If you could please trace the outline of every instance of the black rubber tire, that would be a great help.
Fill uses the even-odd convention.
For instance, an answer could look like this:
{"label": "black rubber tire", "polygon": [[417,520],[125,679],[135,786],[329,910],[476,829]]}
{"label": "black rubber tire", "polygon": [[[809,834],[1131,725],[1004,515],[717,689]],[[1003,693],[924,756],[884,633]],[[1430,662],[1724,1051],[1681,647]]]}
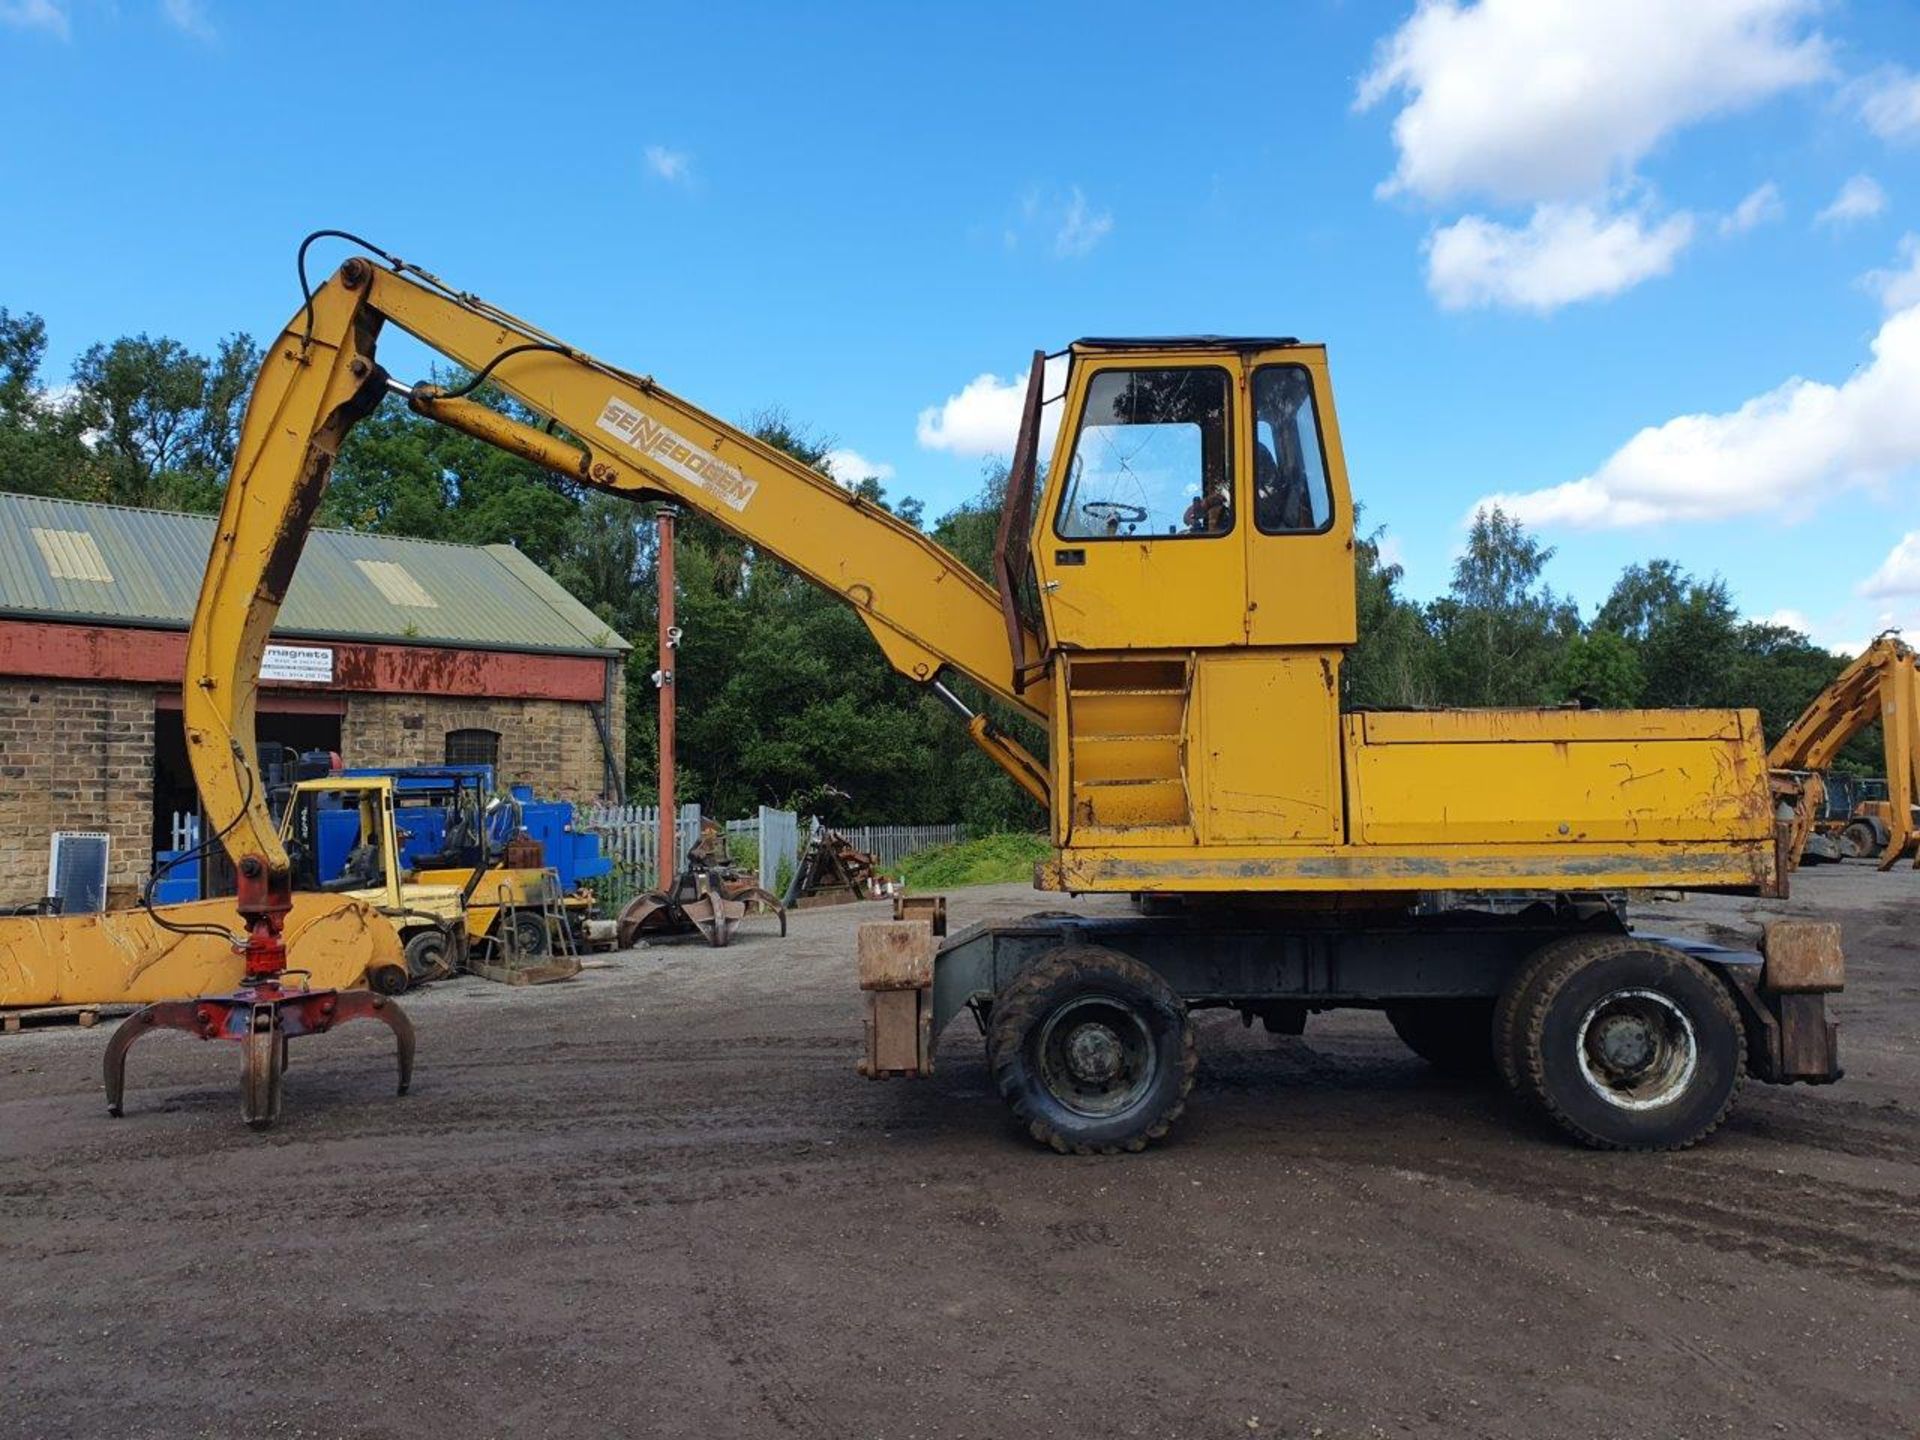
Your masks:
{"label": "black rubber tire", "polygon": [[[1708,1136],[1727,1116],[1746,1078],[1746,1043],[1740,1015],[1725,985],[1702,964],[1670,946],[1629,936],[1594,936],[1548,947],[1555,952],[1527,984],[1523,1012],[1518,1016],[1520,1087],[1559,1127],[1592,1149],[1645,1151],[1686,1149]],[[1693,1037],[1693,1071],[1671,1099],[1644,1109],[1625,1109],[1603,1097],[1582,1071],[1578,1041],[1582,1018],[1609,995],[1633,990],[1653,992],[1684,1017]]]}
{"label": "black rubber tire", "polygon": [[378,994],[389,996],[397,996],[405,993],[410,985],[409,973],[404,965],[383,965],[370,970],[367,977],[368,987]]}
{"label": "black rubber tire", "polygon": [[1852,847],[1856,858],[1877,859],[1886,842],[1880,835],[1876,826],[1865,820],[1858,820],[1848,823],[1842,834]]}
{"label": "black rubber tire", "polygon": [[1496,1004],[1491,998],[1456,1000],[1424,1000],[1393,1003],[1385,1007],[1386,1016],[1399,1038],[1416,1054],[1441,1074],[1453,1079],[1474,1080],[1492,1078],[1496,1073],[1493,1026]]}
{"label": "black rubber tire", "polygon": [[1540,979],[1563,956],[1577,951],[1599,937],[1591,934],[1572,934],[1553,939],[1532,953],[1511,975],[1495,1006],[1492,1028],[1492,1056],[1496,1070],[1509,1090],[1537,1105],[1540,1097],[1528,1093],[1521,1049],[1521,1021],[1529,1009]]}
{"label": "black rubber tire", "polygon": [[[1063,1154],[1113,1154],[1140,1150],[1165,1135],[1182,1112],[1194,1082],[1197,1059],[1193,1028],[1184,1003],[1157,971],[1125,955],[1098,947],[1066,946],[1044,953],[1019,972],[995,997],[987,1037],[989,1067],[1000,1095],[1034,1139]],[[1135,1018],[1148,1053],[1144,1078],[1135,1097],[1116,1112],[1097,1116],[1069,1106],[1048,1084],[1039,1052],[1051,1017],[1071,1003],[1100,1000]]]}
{"label": "black rubber tire", "polygon": [[409,979],[415,984],[443,977],[451,972],[447,959],[448,938],[443,931],[431,929],[418,932],[407,940],[404,953]]}
{"label": "black rubber tire", "polygon": [[552,941],[544,916],[536,911],[521,911],[514,914],[514,950],[519,958],[526,959],[546,956],[551,953]]}

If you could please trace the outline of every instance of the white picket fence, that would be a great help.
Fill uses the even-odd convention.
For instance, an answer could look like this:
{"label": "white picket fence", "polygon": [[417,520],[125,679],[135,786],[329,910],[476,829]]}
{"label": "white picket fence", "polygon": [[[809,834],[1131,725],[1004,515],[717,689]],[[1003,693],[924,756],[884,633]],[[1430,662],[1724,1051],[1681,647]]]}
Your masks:
{"label": "white picket fence", "polygon": [[[574,829],[598,835],[602,854],[613,862],[613,873],[592,883],[604,907],[611,913],[636,894],[654,889],[659,882],[659,806],[586,804],[576,807]],[[676,849],[668,878],[678,873],[687,853],[699,837],[702,815],[699,804],[679,806],[676,824]]]}
{"label": "white picket fence", "polygon": [[904,859],[934,847],[957,843],[965,838],[963,826],[955,824],[920,826],[870,826],[845,828],[840,832],[855,848],[874,855],[881,871],[892,871]]}

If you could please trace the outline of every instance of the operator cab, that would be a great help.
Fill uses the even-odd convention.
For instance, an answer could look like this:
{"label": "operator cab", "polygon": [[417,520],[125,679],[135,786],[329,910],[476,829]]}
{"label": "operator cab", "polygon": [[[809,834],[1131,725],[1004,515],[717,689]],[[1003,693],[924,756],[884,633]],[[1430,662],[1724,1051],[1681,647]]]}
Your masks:
{"label": "operator cab", "polygon": [[1055,844],[1129,849],[1241,844],[1332,845],[1346,836],[1340,765],[1339,669],[1356,635],[1352,514],[1324,348],[1288,337],[1183,337],[1081,340],[1070,346],[1053,459],[1037,484],[1046,357],[1037,357],[1009,488],[1008,516],[1032,516],[1024,547],[1003,527],[998,565],[1004,614],[1016,606],[1019,570],[1030,555],[1057,725],[1067,743],[1052,746]]}
{"label": "operator cab", "polygon": [[1049,636],[1065,648],[1126,650],[1257,645],[1349,646],[1354,640],[1351,516],[1323,347],[1284,337],[1087,338],[1073,343],[1052,464],[1034,510],[1032,557]]}

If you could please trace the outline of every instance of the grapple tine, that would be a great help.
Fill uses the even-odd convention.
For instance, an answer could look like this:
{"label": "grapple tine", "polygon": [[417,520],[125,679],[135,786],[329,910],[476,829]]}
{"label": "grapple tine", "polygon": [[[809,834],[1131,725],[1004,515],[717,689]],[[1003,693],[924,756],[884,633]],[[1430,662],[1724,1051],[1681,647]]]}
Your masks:
{"label": "grapple tine", "polygon": [[243,1041],[242,1116],[249,1127],[258,1130],[269,1128],[279,1116],[286,1040],[279,1030],[271,1007],[258,1007],[251,1018],[251,1026]]}
{"label": "grapple tine", "polygon": [[398,1054],[399,1080],[397,1094],[404,1096],[409,1092],[415,1049],[415,1032],[405,1012],[388,997],[370,992],[356,991],[340,993],[331,1021],[335,1025],[356,1019],[372,1019],[387,1025],[395,1036]]}
{"label": "grapple tine", "polygon": [[783,938],[787,935],[787,913],[785,908],[777,898],[764,888],[755,886],[736,891],[729,897],[748,906],[758,903],[764,906],[776,915],[779,923],[780,933]]}
{"label": "grapple tine", "polygon": [[116,1028],[107,1045],[103,1059],[103,1076],[109,1116],[119,1118],[123,1113],[126,1054],[133,1044],[154,1029],[172,1028],[207,1037],[208,1033],[199,1007],[192,1001],[165,1001],[151,1004],[126,1017]]}

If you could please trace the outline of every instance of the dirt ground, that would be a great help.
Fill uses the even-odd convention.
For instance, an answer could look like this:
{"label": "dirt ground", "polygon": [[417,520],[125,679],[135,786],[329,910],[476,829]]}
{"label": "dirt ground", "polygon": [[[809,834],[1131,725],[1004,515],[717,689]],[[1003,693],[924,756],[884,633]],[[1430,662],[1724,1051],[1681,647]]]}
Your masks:
{"label": "dirt ground", "polygon": [[[387,1032],[365,1025],[295,1045],[283,1123],[255,1136],[237,1119],[236,1051],[162,1034],[132,1051],[128,1117],[105,1116],[98,1065],[108,1026],[0,1035],[0,1436],[395,1436],[587,1435],[916,1437],[1115,1436],[1914,1436],[1920,1418],[1920,875],[1851,866],[1803,873],[1790,905],[1699,899],[1644,907],[1643,928],[1726,936],[1781,908],[1845,921],[1852,985],[1838,1003],[1848,1078],[1828,1089],[1749,1086],[1729,1124],[1703,1148],[1676,1156],[1604,1156],[1573,1148],[1495,1089],[1439,1081],[1370,1013],[1315,1018],[1304,1039],[1277,1039],[1207,1014],[1195,1102],[1169,1142],[1139,1157],[1063,1159],[1026,1142],[990,1093],[979,1038],[963,1016],[945,1038],[936,1079],[876,1084],[855,1078],[860,1004],[852,983],[852,930],[877,904],[799,914],[785,943],[758,922],[727,952],[677,944],[605,958],[574,983],[526,992],[461,980],[407,1000],[421,1040],[414,1094],[395,1099]],[[958,923],[1058,904],[1017,887],[956,892]]]}

